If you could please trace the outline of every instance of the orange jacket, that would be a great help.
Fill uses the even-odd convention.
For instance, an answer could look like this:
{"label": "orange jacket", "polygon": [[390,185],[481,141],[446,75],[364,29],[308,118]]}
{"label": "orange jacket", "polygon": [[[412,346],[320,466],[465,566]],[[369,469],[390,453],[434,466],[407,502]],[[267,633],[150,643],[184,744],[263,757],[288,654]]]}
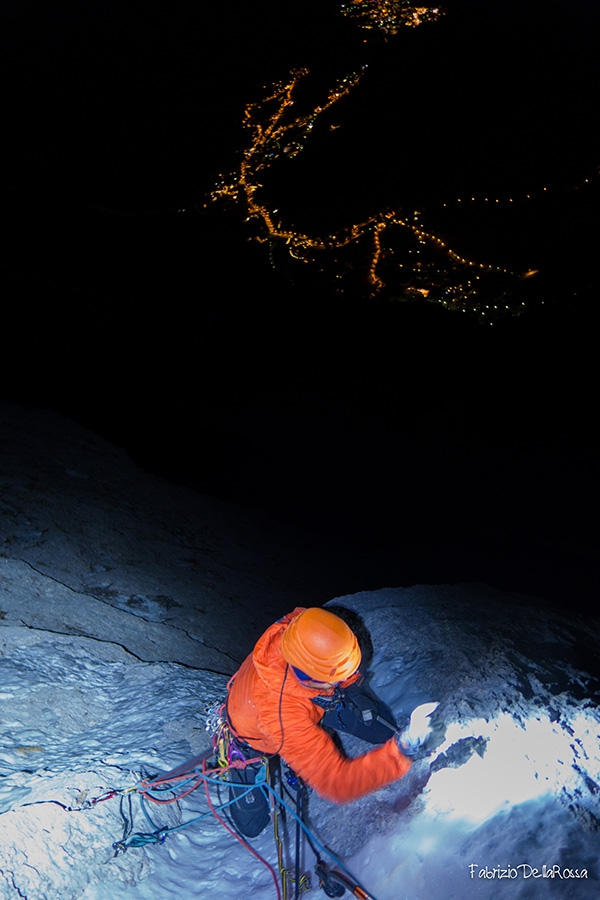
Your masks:
{"label": "orange jacket", "polygon": [[331,694],[332,690],[320,691],[307,687],[300,682],[282,656],[280,651],[281,637],[288,625],[304,609],[298,608],[268,629],[258,641],[252,653],[244,662],[231,683],[227,704],[229,722],[235,734],[258,751],[267,754],[279,754],[292,769],[322,797],[339,804],[352,801],[400,778],[410,769],[411,761],[400,752],[395,738],[355,759],[346,758],[336,746],[330,735],[319,724],[325,713],[324,709],[311,701],[313,697]]}

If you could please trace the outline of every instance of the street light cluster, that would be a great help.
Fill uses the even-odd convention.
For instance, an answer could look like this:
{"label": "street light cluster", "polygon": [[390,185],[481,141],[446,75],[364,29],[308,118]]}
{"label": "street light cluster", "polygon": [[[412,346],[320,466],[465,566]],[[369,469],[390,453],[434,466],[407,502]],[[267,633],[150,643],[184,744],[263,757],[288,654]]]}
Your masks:
{"label": "street light cluster", "polygon": [[441,17],[444,13],[442,8],[418,5],[407,0],[350,0],[341,4],[341,14],[353,18],[360,27],[371,30],[376,29],[389,36],[394,35],[401,29],[405,27],[416,27],[427,22],[433,21]]}
{"label": "street light cluster", "polygon": [[[247,221],[256,220],[260,226],[256,241],[270,243],[272,260],[276,246],[285,247],[291,258],[304,263],[317,263],[321,272],[336,270],[336,259],[344,248],[359,244],[367,247],[366,281],[373,296],[386,286],[381,268],[386,268],[386,279],[394,278],[393,288],[409,298],[414,296],[455,309],[480,311],[480,305],[490,310],[490,304],[483,301],[485,275],[516,281],[519,276],[502,267],[467,258],[423,226],[420,213],[405,214],[400,209],[379,211],[363,220],[326,234],[310,234],[283,222],[278,210],[261,199],[264,177],[277,159],[295,157],[301,152],[319,116],[348,94],[360,79],[362,73],[347,75],[331,91],[324,102],[302,115],[294,116],[292,109],[298,85],[308,74],[308,70],[300,69],[291,73],[289,80],[272,86],[262,101],[249,104],[244,112],[244,125],[250,136],[249,146],[242,152],[239,168],[229,178],[222,177],[209,196],[209,202],[228,199],[245,207]],[[412,250],[402,252],[402,261],[396,261],[399,254],[393,234],[399,230],[408,233],[415,245]],[[346,277],[337,272],[334,277],[338,291]],[[520,301],[513,311],[522,312]]]}

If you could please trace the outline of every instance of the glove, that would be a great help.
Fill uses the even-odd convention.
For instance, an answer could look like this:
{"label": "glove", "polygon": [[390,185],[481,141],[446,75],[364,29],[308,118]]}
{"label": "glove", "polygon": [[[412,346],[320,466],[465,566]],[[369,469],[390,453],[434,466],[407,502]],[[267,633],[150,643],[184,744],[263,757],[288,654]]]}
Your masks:
{"label": "glove", "polygon": [[432,702],[420,705],[416,708],[411,715],[408,728],[398,737],[398,743],[401,750],[406,756],[414,756],[422,745],[426,742],[432,731],[431,725],[429,719],[432,714],[438,706],[437,702]]}

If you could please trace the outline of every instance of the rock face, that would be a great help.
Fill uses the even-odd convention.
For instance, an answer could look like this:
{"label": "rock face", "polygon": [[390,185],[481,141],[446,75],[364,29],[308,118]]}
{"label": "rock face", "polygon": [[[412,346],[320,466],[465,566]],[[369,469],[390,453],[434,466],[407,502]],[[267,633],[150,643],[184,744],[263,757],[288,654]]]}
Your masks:
{"label": "rock face", "polygon": [[[596,895],[600,879],[596,846],[600,824],[599,677],[593,651],[600,637],[598,622],[553,614],[527,598],[494,591],[483,585],[440,585],[364,592],[339,598],[328,605],[348,618],[360,634],[372,685],[401,721],[414,706],[435,697],[440,703],[430,755],[418,756],[405,779],[341,808],[309,795],[310,820],[323,843],[343,858],[378,900],[396,900],[401,896],[459,897],[461,885],[480,900],[490,896],[486,872],[511,864],[515,869],[510,895],[522,900],[564,896],[544,880],[534,881],[529,867],[560,866],[560,871],[587,871],[585,878],[569,881],[569,897],[586,900]],[[216,900],[227,900],[241,891],[252,900],[276,897],[264,869],[209,816],[201,789],[174,806],[149,808],[152,825],[144,816],[135,787],[147,773],[165,772],[206,749],[205,707],[223,700],[228,676],[172,663],[140,661],[115,642],[0,623],[0,899],[63,900],[156,900],[195,896],[199,888]],[[191,822],[161,843],[115,852],[127,827],[150,836],[157,826],[177,828]],[[252,844],[266,859],[274,860],[273,834],[269,828]],[[368,744],[342,736],[344,748],[352,757],[369,750]],[[29,596],[32,581],[14,578],[12,591]]]}
{"label": "rock face", "polygon": [[138,470],[126,453],[91,432],[50,411],[26,409],[0,401],[0,614],[5,622],[67,634],[79,634],[120,644],[142,661],[171,661],[228,674],[233,673],[262,631],[295,605],[310,605],[328,600],[329,564],[314,538],[272,522],[258,513],[205,497]]}
{"label": "rock face", "polygon": [[[269,875],[210,818],[201,790],[176,804],[144,812],[137,787],[147,773],[166,772],[208,747],[204,708],[224,699],[228,677],[265,627],[295,604],[326,600],[327,575],[312,547],[304,558],[298,532],[283,529],[247,510],[212,501],[140,472],[121,451],[54,414],[0,405],[0,900],[162,900],[206,894],[213,900],[226,900],[243,892],[251,900],[276,896]],[[590,875],[568,884],[569,898],[587,900],[598,893],[597,843],[600,820],[598,621],[552,609],[531,598],[503,593],[478,583],[385,588],[339,596],[327,605],[347,619],[358,634],[370,683],[402,724],[419,703],[438,700],[435,742],[402,780],[340,809],[310,793],[310,818],[324,843],[345,858],[377,899],[461,896],[466,888],[476,898],[490,897],[487,872],[499,866],[555,864]],[[154,834],[159,826],[178,828],[165,842],[114,853],[126,829]],[[563,895],[549,892],[547,882],[528,880],[529,868],[517,868],[510,896],[530,900]],[[256,851],[273,860],[273,834],[269,830],[257,838]],[[344,751],[353,756],[369,750],[368,744],[342,736]]]}
{"label": "rock face", "polygon": [[169,660],[195,667],[224,672],[233,671],[234,659],[214,648],[206,645],[200,633],[195,637],[189,635],[182,626],[169,622],[152,620],[144,614],[150,604],[143,595],[139,597],[139,605],[135,606],[133,614],[116,606],[119,597],[111,598],[115,605],[97,599],[91,594],[74,591],[64,584],[34,569],[30,564],[17,560],[0,560],[0,606],[5,624],[26,624],[28,627],[68,635],[84,636],[119,645],[141,661]]}

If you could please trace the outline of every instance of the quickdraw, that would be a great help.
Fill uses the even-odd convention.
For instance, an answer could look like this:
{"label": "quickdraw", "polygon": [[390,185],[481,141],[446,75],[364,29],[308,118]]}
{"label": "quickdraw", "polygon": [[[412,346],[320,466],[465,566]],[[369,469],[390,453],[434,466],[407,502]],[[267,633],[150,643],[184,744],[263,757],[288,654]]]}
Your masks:
{"label": "quickdraw", "polygon": [[[222,768],[244,768],[262,760],[262,756],[248,756],[245,752],[245,748],[233,733],[228,723],[226,715],[226,705],[222,703],[217,703],[206,709],[206,730],[210,736],[218,764]],[[252,748],[247,748],[249,752]]]}

